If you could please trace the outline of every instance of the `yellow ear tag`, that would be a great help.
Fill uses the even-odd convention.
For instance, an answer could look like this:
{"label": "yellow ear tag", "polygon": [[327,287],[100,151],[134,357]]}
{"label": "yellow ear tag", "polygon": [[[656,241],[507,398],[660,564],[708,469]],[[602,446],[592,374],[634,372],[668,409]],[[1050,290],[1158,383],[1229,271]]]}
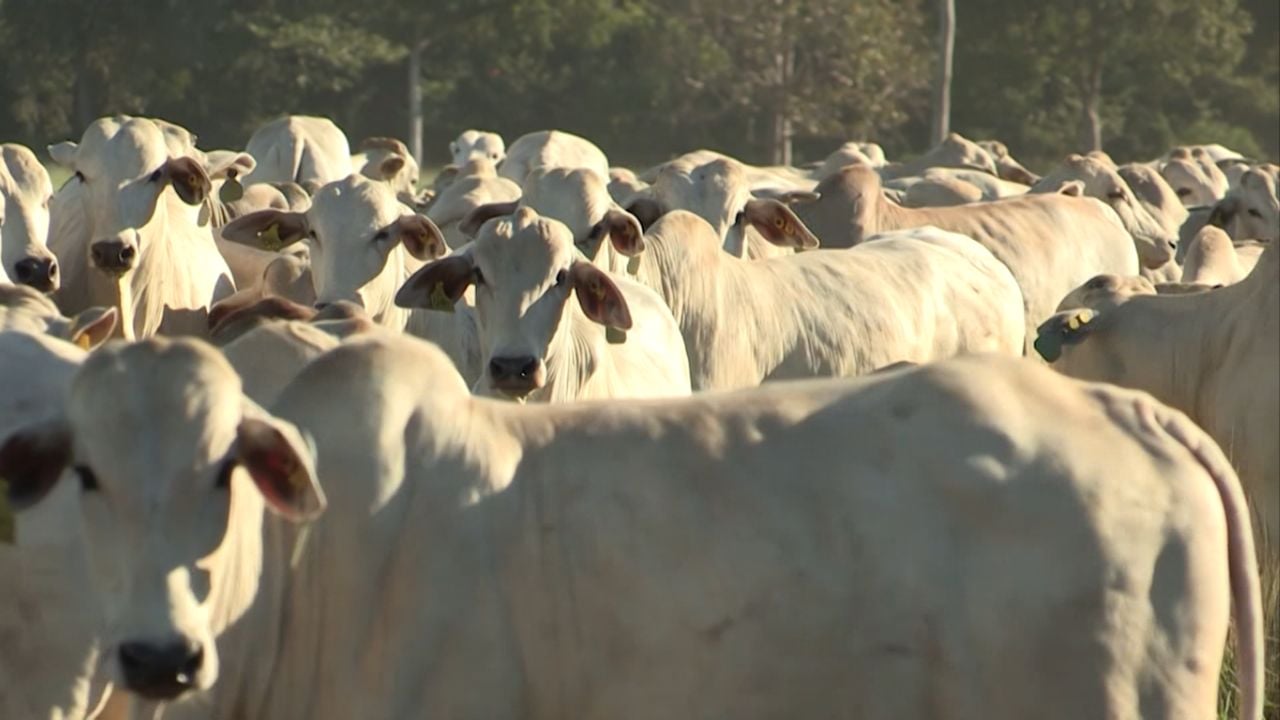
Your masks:
{"label": "yellow ear tag", "polygon": [[278,251],[286,245],[279,233],[279,223],[273,223],[259,232],[258,239],[263,249],[270,251]]}
{"label": "yellow ear tag", "polygon": [[429,296],[429,307],[433,310],[448,312],[455,312],[454,302],[445,294],[442,282],[437,282],[433,287]]}
{"label": "yellow ear tag", "polygon": [[74,344],[82,349],[87,351],[91,349],[91,340],[87,332],[80,332],[74,340]]}
{"label": "yellow ear tag", "polygon": [[609,344],[622,344],[626,342],[627,335],[626,331],[610,326],[606,328],[606,339]]}
{"label": "yellow ear tag", "polygon": [[633,276],[637,275],[640,264],[640,255],[634,255],[629,258],[626,267],[626,273]]}
{"label": "yellow ear tag", "polygon": [[1068,321],[1068,328],[1073,331],[1079,329],[1080,325],[1080,316],[1072,316]]}

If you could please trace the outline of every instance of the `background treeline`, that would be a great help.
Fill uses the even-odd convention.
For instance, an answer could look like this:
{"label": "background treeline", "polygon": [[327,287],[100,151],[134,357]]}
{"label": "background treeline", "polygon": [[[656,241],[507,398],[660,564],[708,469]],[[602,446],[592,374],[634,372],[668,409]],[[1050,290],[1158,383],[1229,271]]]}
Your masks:
{"label": "background treeline", "polygon": [[[367,135],[408,135],[408,58],[418,50],[427,163],[444,162],[446,142],[467,126],[494,130],[511,139],[526,131],[557,126],[594,139],[618,163],[645,164],[694,147],[713,147],[759,163],[779,159],[789,143],[797,163],[819,158],[846,138],[879,140],[893,156],[918,152],[928,145],[938,19],[934,0],[0,0],[0,139],[37,145],[77,136],[93,117],[119,112],[165,117],[199,132],[203,148],[241,146],[258,123],[285,112],[329,115],[356,140]],[[1173,144],[1216,141],[1257,157],[1280,157],[1280,4],[1275,0],[958,0],[951,128],[971,137],[1003,139],[1016,155],[1039,165],[1089,147],[1097,124],[1105,149],[1122,158],[1154,157]]]}

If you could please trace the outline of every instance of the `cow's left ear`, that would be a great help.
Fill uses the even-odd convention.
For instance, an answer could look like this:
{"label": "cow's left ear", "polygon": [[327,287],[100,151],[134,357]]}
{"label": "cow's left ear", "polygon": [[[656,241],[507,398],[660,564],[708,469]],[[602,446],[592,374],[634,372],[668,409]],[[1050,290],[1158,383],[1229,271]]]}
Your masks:
{"label": "cow's left ear", "polygon": [[378,166],[379,179],[388,180],[392,178],[405,167],[406,161],[404,157],[397,155],[388,155]]}
{"label": "cow's left ear", "polygon": [[753,199],[746,203],[740,217],[751,224],[766,240],[775,245],[797,249],[813,249],[819,246],[819,240],[804,224],[785,203],[774,199]]}
{"label": "cow's left ear", "polygon": [[203,203],[211,189],[211,181],[200,163],[189,157],[170,158],[170,159],[152,175],[152,182],[168,182],[185,204],[194,206]]}
{"label": "cow's left ear", "polygon": [[234,450],[239,461],[248,472],[271,510],[290,522],[304,522],[317,518],[326,507],[326,499],[316,477],[314,451],[294,425],[274,417],[246,398]]}
{"label": "cow's left ear", "polygon": [[623,330],[630,330],[632,321],[626,299],[608,274],[586,261],[579,260],[574,262],[570,269],[569,278],[583,312],[590,320],[608,327]]}
{"label": "cow's left ear", "polygon": [[447,254],[448,248],[441,231],[429,218],[419,214],[403,215],[382,231],[403,243],[407,251],[415,258],[422,261],[430,261]]}
{"label": "cow's left ear", "polygon": [[74,170],[77,155],[78,147],[77,143],[70,141],[65,141],[59,143],[48,145],[47,149],[51,158],[59,165],[68,169]]}
{"label": "cow's left ear", "polygon": [[109,339],[117,324],[118,316],[116,308],[95,306],[82,311],[73,317],[66,330],[65,336],[68,341],[87,351],[91,351]]}
{"label": "cow's left ear", "polygon": [[1052,363],[1059,359],[1064,345],[1076,344],[1084,340],[1092,330],[1099,313],[1091,308],[1079,308],[1056,313],[1038,327],[1034,348],[1047,362]]}

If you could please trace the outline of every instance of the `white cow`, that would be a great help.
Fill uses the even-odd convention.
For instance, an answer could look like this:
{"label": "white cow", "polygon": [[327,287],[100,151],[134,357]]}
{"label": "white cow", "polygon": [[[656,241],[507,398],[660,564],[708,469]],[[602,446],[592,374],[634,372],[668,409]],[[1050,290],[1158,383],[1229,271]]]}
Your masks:
{"label": "white cow", "polygon": [[1058,369],[1072,376],[1142,389],[1190,415],[1228,452],[1262,521],[1258,525],[1265,538],[1280,538],[1280,448],[1274,440],[1280,421],[1280,323],[1280,250],[1271,245],[1264,251],[1252,273],[1238,284],[1207,292],[1178,296],[1136,296],[1108,311],[1064,311],[1042,324],[1035,347]]}
{"label": "white cow", "polygon": [[495,164],[502,162],[506,155],[504,139],[498,134],[491,132],[469,129],[462,132],[449,146],[452,164],[459,166],[463,165],[472,160],[483,159]]}
{"label": "white cow", "polygon": [[449,184],[440,190],[426,210],[426,216],[440,228],[449,247],[454,250],[470,241],[470,237],[459,229],[459,225],[471,212],[484,205],[517,201],[521,196],[521,186],[511,180],[498,176],[494,162],[478,157],[468,161],[456,169],[455,175]]}
{"label": "white cow", "polygon": [[70,318],[64,317],[51,300],[28,286],[0,284],[0,331],[14,330],[35,334],[43,334],[62,339],[85,350],[96,347],[106,340],[114,330],[118,317],[115,308],[94,307],[85,310]]}
{"label": "white cow", "polygon": [[1279,182],[1275,165],[1254,166],[1242,174],[1238,185],[1219,205],[1225,225],[1234,240],[1262,240],[1275,241],[1280,240],[1280,193],[1278,189]]}
{"label": "white cow", "polygon": [[0,144],[0,282],[15,282],[25,284],[44,292],[55,292],[61,284],[57,260],[47,247],[49,224],[49,206],[52,193],[52,185],[47,171],[28,148],[14,144]]}
{"label": "white cow", "polygon": [[326,184],[346,177],[356,170],[353,166],[349,142],[344,132],[329,119],[309,116],[284,116],[259,127],[249,139],[245,150],[257,160],[256,168],[243,179],[246,184],[262,182],[295,182],[312,192]]}
{"label": "white cow", "polygon": [[[586,257],[603,270],[613,273],[622,273],[629,259],[616,252],[612,245],[604,241],[602,223],[608,212],[620,212],[622,217],[632,217],[620,209],[610,193],[603,177],[586,168],[538,168],[527,175],[519,199],[503,203],[495,203],[475,209],[458,225],[461,233],[473,237],[489,218],[512,214],[519,209],[528,208],[541,216],[560,221],[571,231],[573,243]],[[638,221],[634,221],[637,233],[642,231]]]}
{"label": "white cow", "polygon": [[603,178],[607,178],[609,169],[608,159],[600,148],[584,138],[557,130],[532,132],[522,136],[512,143],[498,169],[499,175],[522,185],[527,175],[537,168],[587,168],[593,170]]}
{"label": "white cow", "polygon": [[[269,414],[246,399],[227,361],[200,343],[159,341],[113,347],[90,358],[74,380],[65,423],[22,431],[0,451],[0,469],[32,506],[58,474],[78,501],[97,591],[109,620],[104,646],[110,672],[133,692],[160,701],[192,697],[192,713],[211,718],[583,718],[850,716],[910,720],[1135,717],[1157,707],[1172,717],[1212,716],[1230,614],[1236,617],[1245,719],[1261,718],[1260,598],[1249,523],[1238,481],[1215,444],[1183,416],[1144,394],[1066,379],[1018,359],[967,358],[850,381],[814,382],[664,401],[517,407],[472,397],[441,351],[417,340],[380,334],[349,341],[307,365]],[[316,519],[302,538],[286,523]]]}
{"label": "white cow", "polygon": [[[1186,207],[1193,207],[1211,205],[1221,199],[1229,189],[1225,176],[1214,166],[1197,162],[1193,159],[1184,157],[1176,157],[1161,165],[1161,174],[1170,185]],[[1217,171],[1216,175],[1207,168]]]}
{"label": "white cow", "polygon": [[426,261],[440,257],[448,251],[440,230],[425,216],[417,214],[399,202],[385,183],[354,175],[325,186],[315,194],[312,206],[304,213],[265,210],[242,217],[222,228],[225,239],[270,249],[306,239],[310,249],[310,275],[318,306],[349,300],[362,307],[375,322],[396,331],[403,330],[438,342],[447,349],[465,375],[478,378],[479,362],[474,316],[469,302],[460,302],[457,313],[411,312],[396,306],[392,300],[406,279]]}
{"label": "white cow", "polygon": [[998,176],[995,160],[986,149],[956,133],[950,133],[943,141],[913,161],[889,163],[876,169],[882,178],[887,179],[920,175],[929,168],[941,167],[977,170],[994,176]]}
{"label": "white cow", "polygon": [[1038,323],[1052,315],[1059,301],[1070,291],[1097,274],[1110,273],[1125,276],[1137,275],[1139,265],[1134,242],[1113,210],[1095,199],[1059,195],[1034,195],[949,208],[906,209],[883,197],[878,175],[869,168],[850,166],[823,181],[818,187],[819,200],[793,204],[795,212],[828,248],[851,247],[874,234],[929,225],[970,237],[987,248],[1010,269],[1022,290],[1030,340]]}
{"label": "white cow", "polygon": [[1132,237],[1142,266],[1148,269],[1160,268],[1174,259],[1177,235],[1159,224],[1138,200],[1134,192],[1115,168],[1093,158],[1072,154],[1031,188],[1031,193],[1060,193],[1068,183],[1078,183],[1082,194],[1103,201],[1115,212]]}
{"label": "white cow", "polygon": [[[174,140],[173,126],[144,118],[117,116],[99,119],[86,130],[79,144],[64,142],[50,149],[56,160],[76,173],[60,191],[53,202],[49,247],[57,255],[64,282],[55,298],[63,312],[74,313],[91,306],[117,307],[124,337],[147,337],[163,331],[168,334],[203,334],[210,304],[235,292],[229,267],[217,249],[210,226],[199,219],[214,179],[220,179],[232,165],[207,169],[199,152]],[[187,154],[174,154],[185,146]]]}
{"label": "white cow", "polygon": [[351,161],[353,170],[369,178],[387,182],[400,200],[411,207],[418,203],[418,192],[417,188],[420,178],[420,168],[412,154],[402,141],[395,138],[383,137],[369,137],[359,143],[359,152],[352,156]]}
{"label": "white cow", "polygon": [[[748,387],[770,380],[822,376],[851,376],[864,374],[897,361],[925,362],[971,352],[1022,352],[1025,329],[1021,293],[1012,275],[989,251],[967,238],[929,228],[895,234],[851,250],[809,252],[749,262],[723,252],[714,231],[700,217],[678,210],[663,216],[641,239],[624,220],[610,227],[610,241],[630,253],[642,247],[637,279],[660,293],[670,306],[686,342],[694,390]],[[783,209],[778,201],[754,200],[745,207],[742,217],[770,241],[799,247],[807,240],[788,220],[777,226]]]}
{"label": "white cow", "polygon": [[542,402],[566,402],[581,399],[620,397],[673,397],[690,393],[690,369],[680,330],[661,297],[641,284],[605,273],[582,254],[568,227],[556,220],[540,216],[531,208],[521,208],[512,216],[487,222],[476,241],[460,252],[421,268],[401,289],[395,301],[403,307],[442,308],[451,312],[466,289],[474,283],[476,316],[487,361],[475,390],[478,394]]}
{"label": "white cow", "polygon": [[1256,241],[1233,241],[1226,232],[1216,226],[1206,226],[1190,241],[1182,268],[1181,282],[1221,286],[1230,285],[1240,281],[1252,271],[1267,244]]}

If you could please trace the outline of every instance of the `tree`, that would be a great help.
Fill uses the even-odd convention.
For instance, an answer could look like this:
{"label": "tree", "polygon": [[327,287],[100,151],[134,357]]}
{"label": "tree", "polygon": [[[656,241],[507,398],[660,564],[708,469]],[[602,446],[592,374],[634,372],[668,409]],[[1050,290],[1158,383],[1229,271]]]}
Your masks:
{"label": "tree", "polygon": [[930,140],[932,145],[937,145],[943,142],[950,131],[951,91],[956,25],[954,0],[938,0],[939,16],[938,59],[934,82],[933,109],[934,116]]}

